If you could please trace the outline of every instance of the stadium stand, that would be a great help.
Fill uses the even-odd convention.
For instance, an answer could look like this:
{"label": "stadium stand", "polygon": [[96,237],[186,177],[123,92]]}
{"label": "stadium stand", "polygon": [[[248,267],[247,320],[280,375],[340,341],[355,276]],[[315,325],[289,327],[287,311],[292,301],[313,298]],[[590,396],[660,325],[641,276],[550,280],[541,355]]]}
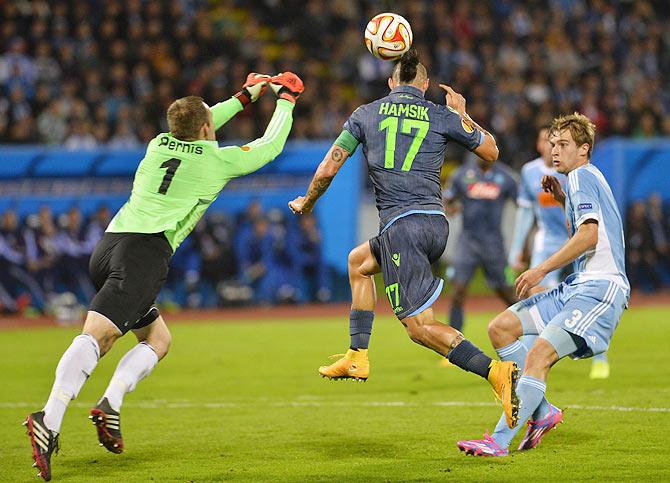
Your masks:
{"label": "stadium stand", "polygon": [[[0,142],[64,144],[76,148],[105,144],[122,148],[136,148],[165,128],[163,114],[171,99],[189,93],[201,95],[210,103],[227,97],[238,88],[246,72],[294,69],[303,75],[307,88],[296,113],[293,138],[329,138],[338,134],[343,121],[356,106],[385,92],[390,65],[372,58],[364,48],[361,33],[366,22],[377,10],[377,3],[346,0],[207,2],[202,0],[162,1],[109,0],[96,8],[93,3],[81,0],[57,2],[39,0],[4,2],[0,7]],[[435,81],[448,82],[465,94],[474,117],[489,125],[499,137],[503,160],[516,168],[532,156],[534,128],[557,112],[580,110],[596,121],[601,137],[621,135],[645,138],[670,134],[670,42],[667,35],[670,7],[663,1],[614,2],[573,0],[431,2],[414,0],[394,4],[413,24],[415,42],[434,81],[427,97],[439,101],[443,98]],[[251,139],[262,130],[271,105],[263,103],[222,130],[224,139]],[[287,18],[287,12],[305,11],[299,19]]]}

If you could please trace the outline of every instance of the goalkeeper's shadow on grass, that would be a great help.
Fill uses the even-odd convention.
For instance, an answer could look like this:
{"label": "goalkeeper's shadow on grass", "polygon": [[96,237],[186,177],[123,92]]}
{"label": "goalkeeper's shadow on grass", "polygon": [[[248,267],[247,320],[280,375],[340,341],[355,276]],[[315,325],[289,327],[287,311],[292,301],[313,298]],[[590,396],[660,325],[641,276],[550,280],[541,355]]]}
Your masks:
{"label": "goalkeeper's shadow on grass", "polygon": [[167,460],[171,460],[172,456],[159,451],[138,453],[134,454],[127,452],[117,455],[108,452],[100,447],[101,454],[93,456],[89,455],[74,456],[68,457],[68,464],[59,464],[58,454],[52,461],[59,481],[73,478],[78,481],[98,478],[102,470],[106,479],[111,482],[116,478],[120,481],[125,481],[132,476],[137,477],[138,471],[157,469],[161,468],[161,463]]}

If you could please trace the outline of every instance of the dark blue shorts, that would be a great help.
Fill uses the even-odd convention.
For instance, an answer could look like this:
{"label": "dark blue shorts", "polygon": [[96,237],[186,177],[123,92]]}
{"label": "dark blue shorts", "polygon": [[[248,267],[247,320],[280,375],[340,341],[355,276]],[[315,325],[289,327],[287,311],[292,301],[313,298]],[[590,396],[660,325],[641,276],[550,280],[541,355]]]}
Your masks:
{"label": "dark blue shorts", "polygon": [[431,265],[440,258],[446,246],[449,230],[448,222],[444,216],[433,214],[412,214],[397,220],[382,233],[369,241],[372,252],[380,266],[385,284],[385,291],[396,316],[401,319],[418,314],[431,306],[440,294],[444,281],[432,273]]}
{"label": "dark blue shorts", "polygon": [[507,264],[506,256],[502,240],[495,239],[489,240],[476,239],[463,233],[458,242],[453,267],[454,271],[453,282],[467,285],[471,280],[477,267],[481,266],[484,270],[487,283],[493,289],[505,288],[508,284],[505,272]]}

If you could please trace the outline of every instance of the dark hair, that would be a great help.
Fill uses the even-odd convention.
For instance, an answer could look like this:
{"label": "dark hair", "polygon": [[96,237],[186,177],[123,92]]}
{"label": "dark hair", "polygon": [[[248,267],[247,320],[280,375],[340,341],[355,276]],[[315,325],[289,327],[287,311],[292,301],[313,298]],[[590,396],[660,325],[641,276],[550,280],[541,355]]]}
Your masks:
{"label": "dark hair", "polygon": [[393,70],[398,69],[398,79],[401,84],[411,82],[416,78],[417,72],[417,67],[420,62],[418,53],[416,49],[410,48],[400,59]]}

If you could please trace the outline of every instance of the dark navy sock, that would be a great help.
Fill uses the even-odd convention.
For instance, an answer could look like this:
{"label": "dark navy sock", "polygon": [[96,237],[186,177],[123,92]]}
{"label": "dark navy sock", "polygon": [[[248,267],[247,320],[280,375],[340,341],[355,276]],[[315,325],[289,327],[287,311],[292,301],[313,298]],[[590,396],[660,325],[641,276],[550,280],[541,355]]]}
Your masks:
{"label": "dark navy sock", "polygon": [[370,311],[352,309],[350,313],[350,349],[367,349],[369,344],[374,316],[374,312]]}
{"label": "dark navy sock", "polygon": [[449,322],[451,327],[461,332],[464,322],[464,316],[463,307],[456,305],[452,305],[450,312],[450,317]]}
{"label": "dark navy sock", "polygon": [[446,355],[451,363],[467,371],[477,374],[486,379],[489,373],[489,366],[492,359],[486,355],[477,347],[467,340],[463,340],[451,351]]}

